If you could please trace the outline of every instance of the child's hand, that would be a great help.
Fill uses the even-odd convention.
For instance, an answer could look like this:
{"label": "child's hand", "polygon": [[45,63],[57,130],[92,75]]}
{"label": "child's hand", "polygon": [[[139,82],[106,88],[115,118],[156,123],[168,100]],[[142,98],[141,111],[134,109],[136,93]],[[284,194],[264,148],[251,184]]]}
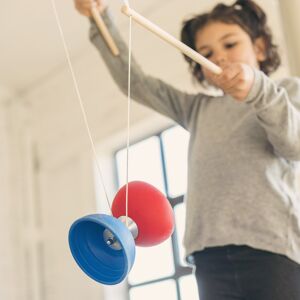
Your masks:
{"label": "child's hand", "polygon": [[211,71],[203,70],[205,76],[208,82],[223,90],[225,94],[229,94],[234,98],[239,101],[243,101],[247,97],[254,82],[254,70],[248,65],[241,63],[227,63],[221,66],[223,72],[219,75],[213,74]]}
{"label": "child's hand", "polygon": [[74,3],[76,8],[79,12],[81,14],[88,17],[91,17],[91,12],[92,6],[96,7],[100,13],[101,12],[106,9],[106,1],[104,0],[74,0]]}

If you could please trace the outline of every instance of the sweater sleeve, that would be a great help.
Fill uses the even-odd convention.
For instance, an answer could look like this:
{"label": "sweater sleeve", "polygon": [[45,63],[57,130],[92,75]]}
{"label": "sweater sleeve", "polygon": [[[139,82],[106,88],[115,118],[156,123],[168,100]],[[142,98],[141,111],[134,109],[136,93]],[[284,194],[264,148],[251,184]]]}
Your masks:
{"label": "sweater sleeve", "polygon": [[245,101],[254,108],[258,121],[265,130],[269,140],[273,146],[276,154],[288,160],[296,161],[300,161],[300,82],[299,78],[290,78],[284,79],[279,82],[274,82],[261,71],[255,71],[255,77],[254,84],[250,92]]}
{"label": "sweater sleeve", "polygon": [[[161,80],[145,74],[134,58],[132,56],[131,63],[131,97],[136,101],[151,108],[160,113],[172,119],[188,130],[189,122],[194,111],[198,110],[202,97],[208,97],[201,94],[189,94],[181,91],[175,88]],[[123,93],[127,96],[128,86],[128,50],[127,46],[124,42],[110,17],[110,12],[106,10],[102,16],[105,23],[120,51],[120,55],[116,57],[112,55],[94,22],[91,19],[90,35],[90,39],[101,55],[113,79]]]}

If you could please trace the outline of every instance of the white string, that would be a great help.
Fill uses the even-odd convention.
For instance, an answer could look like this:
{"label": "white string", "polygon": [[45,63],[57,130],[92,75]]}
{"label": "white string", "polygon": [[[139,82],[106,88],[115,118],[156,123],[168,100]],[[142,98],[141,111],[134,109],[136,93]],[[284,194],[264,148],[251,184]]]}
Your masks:
{"label": "white string", "polygon": [[130,15],[129,20],[129,40],[128,61],[128,91],[127,112],[127,149],[126,170],[126,225],[128,228],[128,192],[129,172],[129,156],[130,136],[130,122],[131,102],[131,64],[132,44],[132,18]]}
{"label": "white string", "polygon": [[99,173],[103,189],[105,194],[106,200],[110,210],[111,212],[111,206],[109,201],[107,192],[105,186],[103,176],[101,171],[100,164],[97,157],[97,152],[95,148],[95,146],[88,123],[87,118],[83,104],[82,98],[79,90],[78,85],[73,68],[71,61],[70,56],[62,28],[61,23],[59,18],[54,0],[51,0],[56,21],[60,34],[66,56],[67,61],[68,63],[69,69],[71,73],[73,81],[77,96],[80,106],[83,118],[86,128],[91,145],[92,150],[95,158],[97,169]]}

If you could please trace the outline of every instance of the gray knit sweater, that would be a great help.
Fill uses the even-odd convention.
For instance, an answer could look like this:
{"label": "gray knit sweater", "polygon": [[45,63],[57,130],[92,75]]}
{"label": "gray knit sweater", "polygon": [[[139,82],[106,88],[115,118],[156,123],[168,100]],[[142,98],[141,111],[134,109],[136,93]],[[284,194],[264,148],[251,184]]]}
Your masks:
{"label": "gray knit sweater", "polygon": [[[255,82],[247,98],[243,103],[239,103],[227,95],[216,97],[199,94],[188,94],[177,89],[158,79],[145,74],[133,58],[131,91],[133,99],[172,119],[190,132],[188,168],[188,185],[186,199],[186,226],[184,242],[187,256],[206,247],[219,246],[231,244],[244,245],[285,255],[300,264],[300,80],[296,78],[286,78],[275,82],[259,71],[255,70]],[[112,56],[93,22],[91,24],[90,38],[100,53],[118,87],[126,94],[127,88],[128,50],[107,12],[103,17],[121,52],[119,57]]]}

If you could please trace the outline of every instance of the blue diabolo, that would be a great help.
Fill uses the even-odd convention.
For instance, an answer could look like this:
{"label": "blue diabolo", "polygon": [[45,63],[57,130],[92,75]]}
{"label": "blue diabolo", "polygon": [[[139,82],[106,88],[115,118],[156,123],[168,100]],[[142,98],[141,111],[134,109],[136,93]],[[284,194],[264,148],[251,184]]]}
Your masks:
{"label": "blue diabolo", "polygon": [[110,285],[118,284],[126,278],[133,265],[135,257],[135,244],[133,236],[127,227],[119,220],[111,216],[104,214],[92,214],[76,220],[72,225],[69,232],[69,244],[73,257],[81,269],[91,278],[100,283]]}

